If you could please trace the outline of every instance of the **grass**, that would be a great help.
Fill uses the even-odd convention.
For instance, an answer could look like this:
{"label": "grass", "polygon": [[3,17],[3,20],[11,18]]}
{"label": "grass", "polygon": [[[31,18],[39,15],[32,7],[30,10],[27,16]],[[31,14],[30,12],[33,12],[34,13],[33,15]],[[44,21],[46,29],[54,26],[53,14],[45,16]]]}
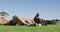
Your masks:
{"label": "grass", "polygon": [[37,27],[33,26],[8,26],[0,25],[0,32],[60,32],[60,24],[55,24],[57,25],[53,25],[43,26],[35,26]]}

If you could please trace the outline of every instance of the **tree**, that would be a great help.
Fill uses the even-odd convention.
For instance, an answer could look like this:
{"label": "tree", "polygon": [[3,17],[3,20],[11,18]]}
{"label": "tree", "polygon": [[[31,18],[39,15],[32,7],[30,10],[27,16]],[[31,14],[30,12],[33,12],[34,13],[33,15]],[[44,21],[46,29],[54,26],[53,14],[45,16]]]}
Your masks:
{"label": "tree", "polygon": [[10,15],[6,12],[3,11],[1,12],[0,13],[1,16],[5,16],[8,15],[6,16]]}
{"label": "tree", "polygon": [[6,12],[2,11],[1,13],[0,11],[0,16],[3,16],[2,19],[4,16],[4,21],[6,16],[10,15]]}

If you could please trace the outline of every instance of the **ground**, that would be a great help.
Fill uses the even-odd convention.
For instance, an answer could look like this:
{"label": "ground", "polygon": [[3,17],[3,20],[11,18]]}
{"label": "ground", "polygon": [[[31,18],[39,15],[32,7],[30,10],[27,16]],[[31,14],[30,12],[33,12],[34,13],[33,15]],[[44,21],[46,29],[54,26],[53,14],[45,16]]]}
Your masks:
{"label": "ground", "polygon": [[33,26],[8,26],[0,25],[0,32],[60,32],[60,24],[55,24],[57,25],[53,25],[43,26],[35,26],[37,27]]}

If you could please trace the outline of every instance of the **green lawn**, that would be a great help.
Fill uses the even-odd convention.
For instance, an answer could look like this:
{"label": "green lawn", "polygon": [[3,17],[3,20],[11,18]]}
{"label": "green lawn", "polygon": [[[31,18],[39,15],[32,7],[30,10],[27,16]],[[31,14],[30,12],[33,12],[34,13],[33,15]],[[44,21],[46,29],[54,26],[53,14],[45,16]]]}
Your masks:
{"label": "green lawn", "polygon": [[53,25],[43,26],[39,26],[33,27],[35,26],[6,26],[0,25],[0,32],[60,32],[60,24],[55,24],[57,25]]}

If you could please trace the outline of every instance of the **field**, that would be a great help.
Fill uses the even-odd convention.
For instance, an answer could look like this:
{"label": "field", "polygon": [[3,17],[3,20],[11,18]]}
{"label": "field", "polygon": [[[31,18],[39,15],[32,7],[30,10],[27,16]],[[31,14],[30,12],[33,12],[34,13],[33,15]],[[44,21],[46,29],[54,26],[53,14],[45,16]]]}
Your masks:
{"label": "field", "polygon": [[35,26],[37,27],[33,26],[8,26],[0,25],[0,32],[60,32],[60,24],[55,24],[57,25],[53,25],[43,26]]}

